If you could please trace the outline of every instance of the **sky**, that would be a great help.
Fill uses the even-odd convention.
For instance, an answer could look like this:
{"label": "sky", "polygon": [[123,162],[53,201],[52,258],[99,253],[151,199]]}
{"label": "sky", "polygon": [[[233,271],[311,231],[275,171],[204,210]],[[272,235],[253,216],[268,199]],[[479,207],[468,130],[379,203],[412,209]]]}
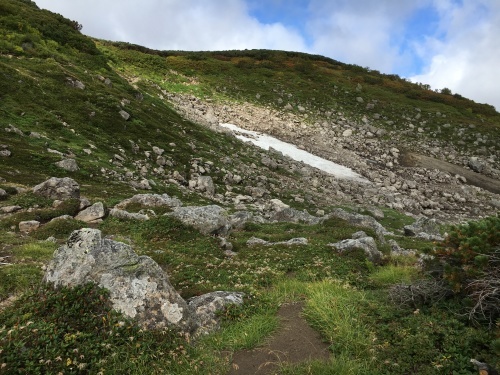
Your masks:
{"label": "sky", "polygon": [[119,0],[34,0],[39,7],[53,11],[82,24],[84,34],[106,40],[123,41],[161,50],[175,50],[198,51],[244,49],[268,49],[294,51],[323,55],[345,63],[358,65],[389,74],[397,74],[412,81],[431,85],[432,89],[448,88],[452,91],[480,103],[492,104],[500,112],[500,0]]}

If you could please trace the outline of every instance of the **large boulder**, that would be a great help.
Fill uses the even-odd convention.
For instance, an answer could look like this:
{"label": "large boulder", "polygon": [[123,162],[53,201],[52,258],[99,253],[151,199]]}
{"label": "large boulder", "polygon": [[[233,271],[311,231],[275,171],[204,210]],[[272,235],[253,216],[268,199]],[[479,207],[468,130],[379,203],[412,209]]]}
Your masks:
{"label": "large boulder", "polygon": [[404,234],[407,236],[413,236],[424,239],[429,240],[433,240],[442,241],[443,239],[440,233],[440,226],[437,220],[435,219],[424,217],[419,217],[413,224],[404,226]]}
{"label": "large boulder", "polygon": [[306,212],[297,210],[289,207],[290,208],[285,208],[273,214],[270,219],[271,221],[280,222],[305,223],[306,224],[318,224],[321,220],[321,218],[311,215]]}
{"label": "large boulder", "polygon": [[79,170],[78,164],[77,164],[76,160],[69,158],[68,159],[64,159],[54,164],[58,167],[71,172],[74,172]]}
{"label": "large boulder", "polygon": [[172,212],[164,215],[175,217],[181,221],[186,225],[190,225],[198,230],[203,234],[210,235],[226,236],[231,229],[231,226],[228,217],[227,211],[219,206],[215,205],[211,205],[207,206],[201,206],[179,207],[174,208]]}
{"label": "large boulder", "polygon": [[364,237],[362,238],[352,239],[348,239],[335,243],[327,244],[330,246],[336,248],[338,252],[342,253],[345,252],[349,252],[358,249],[362,249],[369,260],[377,264],[382,259],[383,255],[378,249],[375,240],[371,237]]}
{"label": "large boulder", "polygon": [[207,334],[218,329],[220,325],[220,321],[217,317],[217,312],[221,310],[226,306],[231,304],[242,305],[244,293],[238,292],[233,292],[217,291],[188,299],[189,306],[192,310],[193,314],[193,323],[195,335]]}
{"label": "large boulder", "polygon": [[215,186],[211,177],[209,176],[199,176],[197,179],[197,183],[196,185],[197,189],[201,191],[201,192],[205,192],[212,197],[215,193]]}
{"label": "large boulder", "polygon": [[145,207],[160,207],[164,206],[169,207],[178,207],[182,206],[182,203],[179,199],[171,197],[167,194],[158,195],[160,194],[137,194],[130,198],[126,199],[115,205],[115,208],[120,209],[125,209],[127,205],[135,203],[141,205]]}
{"label": "large boulder", "polygon": [[65,200],[73,198],[78,199],[80,198],[80,187],[78,183],[74,180],[68,177],[60,178],[52,177],[41,184],[37,185],[33,188],[33,193],[50,199],[59,200]]}
{"label": "large boulder", "polygon": [[157,263],[147,256],[138,256],[129,245],[107,239],[103,239],[100,230],[86,228],[73,232],[65,245],[56,250],[53,260],[49,264],[44,277],[44,282],[51,283],[55,286],[67,286],[72,287],[90,282],[94,282],[109,291],[113,308],[138,321],[141,326],[151,328],[175,327],[185,331],[191,331],[191,320],[189,308],[187,304],[171,285],[167,276]]}
{"label": "large boulder", "polygon": [[390,234],[374,217],[366,215],[362,215],[357,213],[351,213],[344,210],[340,208],[337,208],[328,215],[322,219],[326,219],[334,217],[339,218],[345,220],[351,224],[357,226],[362,227],[369,228],[373,229],[376,233],[378,238],[381,242],[385,242],[385,235]]}
{"label": "large boulder", "polygon": [[106,216],[106,212],[105,208],[102,202],[98,202],[78,213],[75,219],[88,223],[94,223],[99,222]]}

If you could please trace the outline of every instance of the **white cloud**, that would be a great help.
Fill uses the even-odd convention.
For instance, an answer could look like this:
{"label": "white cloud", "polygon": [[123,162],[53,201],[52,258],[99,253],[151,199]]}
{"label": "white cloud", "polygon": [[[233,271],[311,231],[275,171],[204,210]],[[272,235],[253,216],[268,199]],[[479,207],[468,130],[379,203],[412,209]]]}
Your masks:
{"label": "white cloud", "polygon": [[304,39],[298,32],[279,23],[263,24],[250,16],[246,4],[243,0],[219,0],[215,1],[195,0],[127,0],[119,2],[96,0],[38,0],[37,5],[48,8],[80,22],[84,27],[82,31],[88,35],[104,39],[125,41],[157,49],[180,50],[220,50],[254,48],[294,50],[306,50]]}
{"label": "white cloud", "polygon": [[393,72],[398,65],[407,63],[408,56],[400,51],[401,35],[404,28],[405,19],[416,9],[424,6],[428,1],[421,1],[416,5],[412,2],[405,1],[387,0],[372,1],[366,0],[338,0],[332,1],[312,0],[310,6],[312,13],[308,31],[313,35],[314,43],[312,48],[315,52],[332,57],[340,61],[365,66],[388,73]]}
{"label": "white cloud", "polygon": [[500,82],[497,71],[500,63],[500,2],[492,0],[465,1],[461,4],[445,0],[438,0],[436,4],[441,14],[441,23],[445,36],[444,40],[430,39],[423,42],[418,48],[424,59],[429,62],[422,74],[411,77],[412,81],[430,84],[434,88],[440,89],[446,87],[459,94],[472,99],[478,102],[492,104],[500,111]]}

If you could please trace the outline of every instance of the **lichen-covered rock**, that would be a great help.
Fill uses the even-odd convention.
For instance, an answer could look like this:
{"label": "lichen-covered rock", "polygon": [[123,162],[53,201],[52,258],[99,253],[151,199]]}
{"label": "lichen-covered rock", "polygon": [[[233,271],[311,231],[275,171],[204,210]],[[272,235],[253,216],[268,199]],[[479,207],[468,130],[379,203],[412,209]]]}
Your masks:
{"label": "lichen-covered rock", "polygon": [[68,171],[74,172],[79,170],[78,164],[77,164],[76,160],[68,158],[69,159],[64,159],[54,164],[58,167]]}
{"label": "lichen-covered rock", "polygon": [[33,193],[50,199],[61,200],[65,200],[73,198],[78,199],[80,198],[80,187],[78,183],[74,180],[68,177],[60,178],[52,177],[41,184],[37,185],[33,188]]}
{"label": "lichen-covered rock", "polygon": [[205,192],[212,197],[215,193],[215,186],[211,177],[209,176],[198,176],[197,181],[196,187],[199,191],[204,192]]}
{"label": "lichen-covered rock", "polygon": [[102,202],[98,202],[80,212],[79,212],[75,218],[77,220],[79,220],[88,223],[98,222],[100,220],[105,217],[106,213],[106,211]]}
{"label": "lichen-covered rock", "polygon": [[425,217],[419,217],[414,224],[404,226],[404,234],[407,236],[416,236],[416,237],[428,240],[436,240],[440,241],[443,240],[440,233],[439,223],[434,219],[429,218]]}
{"label": "lichen-covered rock", "polygon": [[350,224],[362,227],[370,228],[375,230],[380,241],[385,242],[385,234],[389,234],[389,232],[373,217],[367,215],[363,215],[355,213],[351,213],[344,210],[340,208],[337,208],[328,215],[323,218],[326,219],[336,217],[348,221]]}
{"label": "lichen-covered rock", "polygon": [[147,256],[138,256],[129,245],[107,239],[103,239],[99,230],[86,228],[73,232],[65,245],[56,250],[53,259],[48,266],[43,282],[72,287],[92,282],[110,291],[110,299],[114,308],[129,317],[137,320],[142,327],[151,328],[175,327],[185,331],[190,331],[192,327],[189,308],[187,304],[170,284],[167,276],[157,263]]}
{"label": "lichen-covered rock", "polygon": [[190,225],[198,230],[203,234],[210,235],[226,236],[231,230],[231,226],[228,220],[228,215],[226,210],[216,205],[211,205],[207,206],[175,207],[172,213],[168,213],[164,215],[175,217],[181,221],[186,225]]}
{"label": "lichen-covered rock", "polygon": [[375,241],[372,237],[362,237],[364,238],[352,239],[348,239],[335,243],[328,244],[328,246],[334,247],[341,253],[351,251],[357,249],[363,249],[368,259],[374,263],[378,263],[382,259],[383,255],[377,248]]}
{"label": "lichen-covered rock", "polygon": [[115,217],[119,219],[134,220],[143,221],[149,220],[149,216],[144,214],[136,213],[131,213],[127,211],[115,208],[114,208],[110,210],[109,215],[113,217]]}
{"label": "lichen-covered rock", "polygon": [[241,305],[243,302],[244,293],[240,292],[233,292],[215,291],[217,292],[208,293],[188,300],[189,306],[193,312],[194,335],[196,336],[209,333],[219,328],[220,323],[216,313],[221,310],[226,306],[232,304]]}
{"label": "lichen-covered rock", "polygon": [[21,232],[28,233],[32,232],[36,230],[40,227],[40,222],[35,220],[30,220],[32,221],[23,221],[19,223],[19,229]]}
{"label": "lichen-covered rock", "polygon": [[182,203],[179,199],[170,197],[168,194],[161,194],[163,195],[155,194],[137,194],[130,198],[124,200],[115,205],[115,208],[120,209],[124,209],[127,205],[135,203],[141,205],[145,207],[181,207]]}
{"label": "lichen-covered rock", "polygon": [[251,237],[247,242],[246,244],[250,247],[258,245],[263,246],[283,245],[286,246],[295,246],[308,245],[308,241],[307,239],[303,237],[297,238],[293,238],[287,241],[271,242],[260,239],[255,237]]}
{"label": "lichen-covered rock", "polygon": [[321,218],[311,215],[309,213],[301,211],[291,208],[286,208],[277,212],[271,217],[271,221],[282,222],[302,223],[309,224],[318,224],[321,220]]}

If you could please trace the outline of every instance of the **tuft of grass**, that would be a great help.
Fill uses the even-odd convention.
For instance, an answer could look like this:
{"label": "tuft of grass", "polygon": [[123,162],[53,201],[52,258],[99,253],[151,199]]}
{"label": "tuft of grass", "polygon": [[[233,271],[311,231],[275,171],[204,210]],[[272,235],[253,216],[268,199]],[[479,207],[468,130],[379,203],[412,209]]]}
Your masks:
{"label": "tuft of grass", "polygon": [[369,279],[377,285],[380,286],[387,286],[399,283],[409,283],[417,278],[419,274],[419,270],[414,267],[401,265],[389,264],[388,266],[382,267],[377,268],[373,273],[369,275]]}
{"label": "tuft of grass", "polygon": [[55,243],[46,241],[40,241],[34,242],[27,243],[15,249],[13,252],[16,258],[19,259],[24,258],[25,260],[36,261],[40,261],[45,262],[50,260],[57,246]]}
{"label": "tuft of grass", "polygon": [[360,359],[369,358],[373,343],[374,335],[369,326],[360,318],[363,312],[360,306],[366,301],[366,297],[365,293],[343,282],[335,280],[326,280],[324,281],[310,284],[308,290],[308,299],[304,310],[304,314],[313,327],[319,330],[322,334],[331,344],[332,349],[335,355],[342,354],[355,359]]}

